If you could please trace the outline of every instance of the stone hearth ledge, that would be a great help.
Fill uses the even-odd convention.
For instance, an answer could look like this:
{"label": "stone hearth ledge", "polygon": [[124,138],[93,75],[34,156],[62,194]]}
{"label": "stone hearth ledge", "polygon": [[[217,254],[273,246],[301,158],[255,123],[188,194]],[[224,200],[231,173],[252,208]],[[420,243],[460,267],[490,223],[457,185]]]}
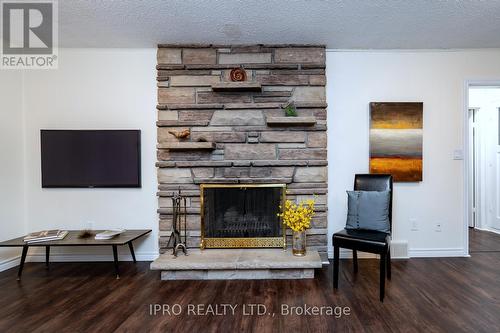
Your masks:
{"label": "stone hearth ledge", "polygon": [[160,255],[150,266],[151,270],[160,270],[162,280],[180,280],[233,279],[299,279],[314,278],[314,269],[322,267],[322,261],[317,250],[308,250],[306,255],[302,257],[293,256],[291,250],[285,251],[281,249],[208,249],[204,250],[190,249],[187,256],[181,254],[176,258],[170,252]]}

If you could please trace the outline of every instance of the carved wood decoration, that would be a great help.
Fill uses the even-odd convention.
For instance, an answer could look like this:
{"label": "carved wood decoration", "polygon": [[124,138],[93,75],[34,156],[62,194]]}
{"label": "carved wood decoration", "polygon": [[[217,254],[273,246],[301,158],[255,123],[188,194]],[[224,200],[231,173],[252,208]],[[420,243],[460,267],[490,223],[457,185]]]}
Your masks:
{"label": "carved wood decoration", "polygon": [[246,81],[247,79],[246,71],[242,68],[235,68],[231,70],[230,75],[230,80],[234,82],[239,82]]}
{"label": "carved wood decoration", "polygon": [[188,137],[190,136],[190,131],[189,129],[185,129],[187,130],[177,131],[171,130],[167,132],[175,137],[179,139],[189,138]]}

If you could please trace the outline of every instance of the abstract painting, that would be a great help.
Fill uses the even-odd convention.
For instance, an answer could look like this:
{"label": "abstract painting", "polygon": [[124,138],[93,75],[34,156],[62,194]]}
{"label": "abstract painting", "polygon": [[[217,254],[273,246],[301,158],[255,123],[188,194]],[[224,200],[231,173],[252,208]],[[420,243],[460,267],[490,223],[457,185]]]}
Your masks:
{"label": "abstract painting", "polygon": [[391,174],[395,182],[415,182],[422,181],[423,162],[422,157],[423,123],[423,103],[418,103],[410,102],[406,103],[396,102],[372,102],[370,105],[370,173],[378,173]]}

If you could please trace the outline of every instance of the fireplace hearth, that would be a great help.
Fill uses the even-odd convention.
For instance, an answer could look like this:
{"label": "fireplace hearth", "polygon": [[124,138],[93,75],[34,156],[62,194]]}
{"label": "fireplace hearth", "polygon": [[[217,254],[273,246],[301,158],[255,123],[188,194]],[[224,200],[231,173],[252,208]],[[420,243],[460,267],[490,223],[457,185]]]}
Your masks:
{"label": "fireplace hearth", "polygon": [[200,188],[201,202],[201,248],[244,248],[267,247],[286,247],[286,240],[284,227],[281,218],[277,216],[285,198],[286,185],[282,184],[202,184]]}

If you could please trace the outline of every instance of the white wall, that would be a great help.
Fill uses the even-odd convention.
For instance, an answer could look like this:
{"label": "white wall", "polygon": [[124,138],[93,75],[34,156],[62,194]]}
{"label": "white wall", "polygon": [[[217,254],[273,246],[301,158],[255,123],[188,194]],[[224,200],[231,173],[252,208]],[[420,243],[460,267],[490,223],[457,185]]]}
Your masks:
{"label": "white wall", "polygon": [[[156,125],[156,49],[62,49],[59,53],[59,66],[58,70],[26,71],[24,91],[26,123],[26,217],[30,231],[51,228],[78,229],[87,228],[87,221],[92,221],[94,229],[105,229],[113,227],[123,227],[127,229],[152,229],[153,233],[146,238],[134,242],[138,260],[153,260],[158,252],[158,225],[156,195]],[[41,189],[40,142],[40,129],[140,129],[142,145],[142,189]],[[111,249],[69,248],[58,248],[53,251],[55,260],[73,260],[84,259],[89,252],[100,255],[94,259],[111,259]],[[123,248],[121,252],[128,256],[128,248]],[[31,256],[32,260],[43,259]]]}
{"label": "white wall", "polygon": [[[19,236],[27,231],[48,228],[83,228],[92,220],[95,228],[123,227],[128,228],[150,228],[154,233],[136,245],[139,259],[152,259],[158,252],[157,237],[155,149],[156,139],[155,49],[62,49],[60,53],[59,70],[25,72],[23,94],[18,93],[24,77],[18,73],[1,71],[0,82],[2,90],[1,109],[1,141],[2,157],[0,228],[2,239]],[[329,235],[342,228],[345,223],[346,209],[346,188],[351,190],[354,174],[368,171],[368,155],[369,101],[424,101],[424,181],[420,183],[396,184],[394,202],[394,241],[408,242],[410,256],[464,255],[463,161],[452,159],[453,150],[463,147],[464,84],[466,79],[500,79],[500,50],[478,51],[375,52],[363,51],[336,51],[327,53],[327,62],[329,118]],[[142,171],[143,187],[139,189],[42,189],[40,182],[40,154],[39,132],[41,128],[137,128],[142,130]],[[61,248],[55,255],[59,261],[85,259],[90,249]],[[97,259],[110,259],[109,249],[96,249]],[[410,218],[417,218],[418,231],[411,231]],[[434,225],[442,223],[442,232],[436,232]],[[31,260],[43,259],[36,256]]]}
{"label": "white wall", "polygon": [[[453,160],[453,150],[463,148],[463,132],[465,81],[473,79],[500,79],[500,50],[472,50],[468,51],[418,51],[414,52],[386,51],[331,51],[327,53],[328,146],[329,166],[329,235],[345,226],[346,206],[345,190],[352,189],[354,173],[368,172],[369,142],[369,103],[375,101],[424,101],[423,169],[423,183],[396,183],[394,191],[394,227],[393,240],[407,242],[410,256],[464,255],[467,250],[465,245],[463,160]],[[418,231],[412,231],[410,218],[417,218]],[[435,231],[436,222],[442,224],[442,232]]]}
{"label": "white wall", "polygon": [[[12,238],[22,236],[26,230],[24,223],[23,168],[23,158],[24,154],[23,137],[22,81],[22,73],[15,71],[8,71],[4,70],[0,72],[0,99],[1,103],[0,108],[0,242]],[[0,251],[0,271],[14,266],[18,264],[19,250],[3,248]]]}

